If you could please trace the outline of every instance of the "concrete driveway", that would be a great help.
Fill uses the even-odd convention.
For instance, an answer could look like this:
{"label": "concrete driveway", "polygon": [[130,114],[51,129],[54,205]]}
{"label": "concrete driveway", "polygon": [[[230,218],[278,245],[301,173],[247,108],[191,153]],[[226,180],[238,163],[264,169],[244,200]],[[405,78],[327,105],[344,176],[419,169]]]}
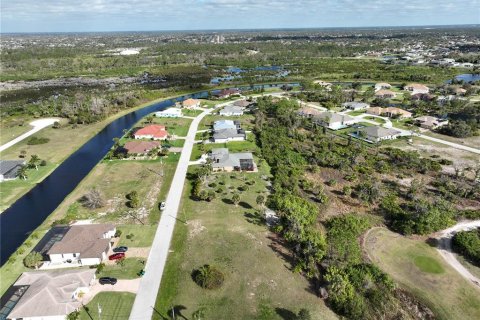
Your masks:
{"label": "concrete driveway", "polygon": [[86,305],[89,302],[100,292],[126,292],[137,293],[140,283],[141,278],[134,279],[119,279],[115,285],[108,285],[110,284],[103,285],[99,284],[97,279],[95,283],[91,288],[89,292],[82,297],[81,302]]}

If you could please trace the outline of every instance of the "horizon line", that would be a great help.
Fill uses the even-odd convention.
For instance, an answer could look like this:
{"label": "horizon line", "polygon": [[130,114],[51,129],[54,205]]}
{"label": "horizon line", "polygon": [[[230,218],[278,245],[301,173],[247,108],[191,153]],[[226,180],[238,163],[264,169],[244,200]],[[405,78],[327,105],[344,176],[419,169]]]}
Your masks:
{"label": "horizon line", "polygon": [[390,28],[402,29],[403,28],[426,28],[433,27],[437,28],[442,27],[452,28],[459,27],[480,27],[480,23],[471,23],[467,24],[445,24],[411,25],[397,25],[399,26],[389,25],[363,26],[338,27],[284,27],[262,28],[255,28],[247,29],[243,28],[221,29],[174,29],[152,30],[118,30],[78,31],[37,31],[9,32],[2,32],[0,29],[0,34],[5,35],[37,34],[57,34],[100,33],[150,33],[187,32],[237,32],[260,31],[300,31],[304,30],[349,29],[367,29]]}

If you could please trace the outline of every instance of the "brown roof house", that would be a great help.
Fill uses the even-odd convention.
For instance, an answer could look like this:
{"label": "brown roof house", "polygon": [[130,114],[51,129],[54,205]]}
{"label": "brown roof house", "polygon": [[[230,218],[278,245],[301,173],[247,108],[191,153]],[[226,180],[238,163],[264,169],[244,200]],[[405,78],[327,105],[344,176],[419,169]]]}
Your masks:
{"label": "brown roof house", "polygon": [[405,110],[395,107],[388,107],[384,109],[383,108],[383,112],[386,116],[390,117],[399,118],[411,118],[413,114]]}
{"label": "brown roof house", "polygon": [[396,95],[396,93],[390,90],[384,89],[380,89],[382,90],[378,90],[375,94],[375,97],[380,98],[387,99],[394,98]]}
{"label": "brown roof house", "polygon": [[448,120],[442,120],[436,117],[430,116],[421,116],[414,119],[415,123],[421,127],[421,128],[430,129],[434,129],[441,126],[448,124]]}
{"label": "brown roof house", "polygon": [[371,107],[367,109],[366,113],[369,114],[380,116],[381,116],[383,112],[383,108],[379,107]]}
{"label": "brown roof house", "polygon": [[[79,269],[75,270],[65,270],[24,272],[10,289],[14,290],[5,306],[9,305],[11,309],[5,319],[55,320],[66,319],[67,315],[77,310],[81,307],[80,297],[85,293],[88,293],[95,280],[95,269]],[[2,310],[2,317],[9,310]]]}
{"label": "brown roof house", "polygon": [[404,88],[404,90],[413,92],[414,94],[419,93],[429,93],[429,88],[426,86],[422,84],[414,83],[410,83],[412,84],[407,84]]}
{"label": "brown roof house", "polygon": [[49,260],[45,262],[42,268],[53,268],[58,265],[60,267],[67,265],[97,265],[106,259],[108,252],[111,247],[111,240],[114,236],[117,228],[111,224],[79,224],[69,226],[63,235],[53,238],[51,246],[45,253]]}
{"label": "brown roof house", "polygon": [[145,141],[135,140],[137,141],[132,141],[126,142],[124,146],[123,147],[129,155],[135,154],[144,155],[153,150],[160,147],[160,142],[156,141]]}
{"label": "brown roof house", "polygon": [[182,102],[182,106],[187,109],[195,109],[200,107],[201,105],[201,104],[200,100],[190,98],[188,99],[187,99]]}

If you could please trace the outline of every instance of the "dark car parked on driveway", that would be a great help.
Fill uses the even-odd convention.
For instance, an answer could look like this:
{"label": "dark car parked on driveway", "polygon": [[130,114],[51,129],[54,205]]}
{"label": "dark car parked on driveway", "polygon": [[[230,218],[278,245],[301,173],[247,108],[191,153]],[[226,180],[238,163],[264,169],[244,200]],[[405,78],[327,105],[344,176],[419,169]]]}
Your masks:
{"label": "dark car parked on driveway", "polygon": [[128,251],[128,247],[124,246],[121,246],[113,248],[113,252],[118,253],[123,253],[127,251]]}
{"label": "dark car parked on driveway", "polygon": [[107,277],[103,277],[99,279],[99,283],[102,285],[108,284],[113,285],[115,285],[117,283],[117,279],[115,278]]}
{"label": "dark car parked on driveway", "polygon": [[125,253],[121,252],[120,253],[116,253],[109,256],[109,260],[117,260],[125,258]]}

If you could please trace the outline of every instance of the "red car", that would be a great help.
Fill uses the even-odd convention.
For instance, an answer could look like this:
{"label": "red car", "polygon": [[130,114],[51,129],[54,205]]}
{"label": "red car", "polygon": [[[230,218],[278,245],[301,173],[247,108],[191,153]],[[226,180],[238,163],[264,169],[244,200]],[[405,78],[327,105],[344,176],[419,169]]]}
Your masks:
{"label": "red car", "polygon": [[125,253],[121,252],[122,253],[116,253],[109,256],[109,260],[118,260],[124,258],[125,258]]}

